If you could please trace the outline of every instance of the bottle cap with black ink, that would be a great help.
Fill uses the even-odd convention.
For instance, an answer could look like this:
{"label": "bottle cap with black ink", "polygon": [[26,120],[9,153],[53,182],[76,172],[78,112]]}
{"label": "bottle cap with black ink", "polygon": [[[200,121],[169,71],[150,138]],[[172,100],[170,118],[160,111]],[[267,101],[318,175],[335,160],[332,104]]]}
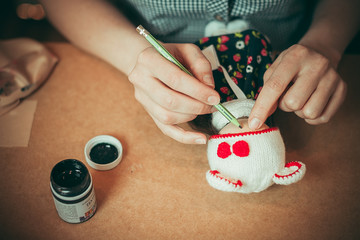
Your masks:
{"label": "bottle cap with black ink", "polygon": [[89,140],[86,145],[84,151],[85,157],[88,164],[93,168],[99,170],[109,170],[117,166],[120,162],[122,158],[123,150],[122,145],[119,140],[112,136],[108,135],[99,135]]}

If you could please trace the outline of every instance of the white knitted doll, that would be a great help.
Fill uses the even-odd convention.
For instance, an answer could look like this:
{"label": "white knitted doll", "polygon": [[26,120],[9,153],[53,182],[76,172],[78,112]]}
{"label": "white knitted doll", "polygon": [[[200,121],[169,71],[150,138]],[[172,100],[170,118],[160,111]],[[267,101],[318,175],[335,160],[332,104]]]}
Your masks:
{"label": "white knitted doll", "polygon": [[233,192],[249,193],[262,191],[266,189],[274,183],[278,184],[287,185],[301,180],[305,173],[306,169],[305,165],[300,162],[295,162],[285,163],[285,149],[283,141],[278,128],[270,128],[266,125],[261,129],[257,131],[251,131],[247,125],[247,119],[254,104],[253,100],[247,99],[245,100],[234,100],[223,104],[241,123],[242,129],[238,128],[231,124],[218,112],[213,113],[212,118],[212,123],[215,128],[220,134],[210,136],[208,143],[207,153],[210,169],[206,175],[206,179],[211,186],[219,190]]}
{"label": "white knitted doll", "polygon": [[207,153],[210,169],[206,175],[206,179],[211,186],[219,190],[244,193],[259,192],[264,190],[274,183],[278,184],[287,185],[297,182],[304,176],[306,169],[305,165],[300,162],[295,162],[285,163],[285,147],[278,128],[270,128],[264,124],[262,128],[257,131],[252,131],[247,125],[247,120],[255,101],[247,98],[243,92],[229,75],[227,71],[219,62],[214,46],[212,45],[202,50],[202,51],[211,64],[213,70],[221,68],[224,78],[235,95],[237,99],[221,103],[239,120],[242,126],[241,129],[232,124],[229,124],[228,120],[218,112],[214,112],[211,117],[211,126],[208,125],[208,121],[200,122],[194,122],[202,116],[194,120],[193,127],[205,127],[200,129],[208,129],[213,127],[218,134],[210,137],[208,142]]}

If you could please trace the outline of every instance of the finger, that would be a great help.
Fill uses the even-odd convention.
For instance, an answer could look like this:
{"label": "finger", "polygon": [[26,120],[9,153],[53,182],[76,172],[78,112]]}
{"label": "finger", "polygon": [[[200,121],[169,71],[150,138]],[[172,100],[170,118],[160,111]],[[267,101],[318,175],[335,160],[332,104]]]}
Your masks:
{"label": "finger", "polygon": [[295,80],[289,84],[285,91],[284,90],[284,95],[280,98],[279,103],[279,108],[287,112],[295,112],[302,109],[316,89],[318,84],[318,79],[320,76],[309,75],[307,76],[302,75],[298,75]]}
{"label": "finger", "polygon": [[184,64],[191,73],[201,82],[213,88],[215,87],[212,71],[210,62],[207,59],[201,51],[199,47],[193,44],[182,44],[180,49],[181,51],[181,60],[182,58]]}
{"label": "finger", "polygon": [[[202,114],[206,114],[211,112],[212,106],[201,102],[190,97],[170,89],[157,79],[152,79],[150,80],[146,80],[146,84],[141,84],[137,87],[144,93],[157,105],[159,105],[168,110],[174,112],[189,114],[195,114],[197,115]],[[143,105],[148,100],[142,100]]]}
{"label": "finger", "polygon": [[[288,112],[297,111],[303,108],[312,97],[315,91],[323,89],[325,85],[332,82],[328,80],[329,74],[331,70],[329,62],[326,58],[318,54],[316,54],[309,60],[303,66],[300,71],[297,75],[293,82],[293,84],[286,92],[286,93],[279,103],[279,107],[283,110]],[[323,79],[323,86],[318,85]],[[324,75],[326,77],[324,80]]]}
{"label": "finger", "polygon": [[268,79],[269,81],[269,79],[274,71],[278,66],[281,62],[284,54],[285,54],[287,50],[286,50],[280,54],[276,59],[265,72],[263,78],[264,84]]}
{"label": "finger", "polygon": [[249,119],[249,127],[254,130],[260,128],[262,124],[266,121],[267,117],[271,114],[271,112],[277,104],[278,100],[285,90],[289,84],[297,74],[299,66],[292,58],[285,59],[286,55],[285,55],[282,61],[273,72],[269,79],[265,82],[263,87],[260,93],[250,114]]}
{"label": "finger", "polygon": [[[260,121],[261,117],[258,117],[257,112],[254,112],[252,116],[250,115],[249,119],[248,120],[248,125],[250,129],[255,130],[261,128],[264,123],[265,122],[267,118],[265,120],[261,120]],[[263,112],[268,111],[267,114],[267,116],[269,116],[273,114],[277,108],[278,105],[277,102],[272,106],[271,106],[269,110],[265,109],[263,109],[261,105],[258,105],[256,111]],[[255,103],[253,110],[255,108],[256,102]]]}
{"label": "finger", "polygon": [[330,99],[329,102],[326,107],[322,114],[318,118],[314,119],[306,119],[305,121],[310,124],[316,125],[318,124],[327,123],[335,114],[340,107],[343,102],[344,102],[347,90],[346,82],[340,81],[334,93]]}
{"label": "finger", "polygon": [[329,102],[329,101],[331,97],[334,93],[335,92],[338,85],[341,80],[333,68],[332,70],[328,72],[323,76],[316,89],[302,109],[303,114],[305,119],[315,119],[319,117],[323,112]]}
{"label": "finger", "polygon": [[301,118],[306,119],[306,118],[302,110],[299,110],[294,112],[297,116]]}
{"label": "finger", "polygon": [[159,66],[164,66],[160,69],[154,69],[153,73],[156,78],[160,80],[169,87],[176,91],[189,96],[202,102],[207,104],[214,105],[218,104],[220,101],[220,97],[218,93],[213,89],[209,87],[195,78],[189,75],[182,71],[174,64],[164,58],[160,60]]}
{"label": "finger", "polygon": [[[156,67],[147,66],[148,62],[145,58],[150,54],[142,53],[143,56],[139,57],[140,64],[136,65],[132,72],[129,74],[129,78],[130,82],[134,85],[135,89],[141,89],[140,93],[145,93],[152,98],[154,102],[171,111],[176,111],[180,113],[195,114],[205,114],[211,112],[211,106],[207,104],[216,104],[218,100],[217,101],[218,94],[217,92],[204,85],[202,87],[206,90],[214,91],[216,95],[215,99],[210,99],[209,103],[206,104],[188,96],[169,88],[169,87],[159,80],[152,76],[154,71],[160,71],[164,72],[163,69],[167,67],[162,67],[160,70]],[[178,73],[185,74],[173,64],[167,61],[156,52],[156,56],[153,56],[155,65],[163,63],[170,68],[174,68]],[[138,99],[143,105],[145,102]],[[192,86],[188,86],[188,88],[192,88]],[[138,94],[138,98],[142,95]],[[196,80],[197,84],[200,83]]]}
{"label": "finger", "polygon": [[136,90],[135,92],[135,96],[137,100],[141,103],[147,112],[160,122],[167,125],[173,124],[177,124],[187,122],[193,120],[198,115],[194,114],[186,114],[170,111],[157,104],[157,103],[153,101],[151,97],[150,97],[146,94],[141,92],[141,90]]}
{"label": "finger", "polygon": [[204,134],[197,132],[186,131],[178,126],[176,125],[167,125],[162,123],[152,116],[155,123],[158,127],[165,135],[170,137],[179,142],[186,144],[206,144],[206,137]]}

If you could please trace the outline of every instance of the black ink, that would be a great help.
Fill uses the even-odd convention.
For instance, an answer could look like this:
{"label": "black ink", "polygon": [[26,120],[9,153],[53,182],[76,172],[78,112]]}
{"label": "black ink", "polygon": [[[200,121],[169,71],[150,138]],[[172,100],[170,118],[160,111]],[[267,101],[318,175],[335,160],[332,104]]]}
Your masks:
{"label": "black ink", "polygon": [[96,145],[90,150],[90,157],[93,162],[100,164],[106,164],[110,163],[114,161],[118,158],[118,151],[116,147],[108,143],[100,143]]}
{"label": "black ink", "polygon": [[70,197],[79,195],[87,189],[91,182],[89,173],[85,165],[81,162],[75,159],[66,159],[56,164],[52,170],[50,178],[52,186],[55,191],[62,196]]}

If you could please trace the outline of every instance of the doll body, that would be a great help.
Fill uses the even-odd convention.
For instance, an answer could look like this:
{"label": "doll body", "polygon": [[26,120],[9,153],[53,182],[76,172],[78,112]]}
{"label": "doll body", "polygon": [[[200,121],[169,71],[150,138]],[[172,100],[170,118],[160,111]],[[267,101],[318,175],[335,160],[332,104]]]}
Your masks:
{"label": "doll body", "polygon": [[300,162],[295,162],[285,163],[285,146],[278,128],[270,128],[265,125],[258,131],[251,131],[248,127],[246,118],[253,105],[252,100],[240,101],[235,100],[224,104],[236,117],[240,117],[239,121],[242,126],[242,129],[229,125],[223,126],[220,122],[222,119],[215,114],[213,117],[213,125],[219,130],[219,134],[211,136],[208,142],[207,153],[210,169],[206,175],[206,179],[211,186],[219,190],[244,193],[259,192],[265,190],[274,183],[286,185],[299,181],[304,176],[306,169],[304,164]]}
{"label": "doll body", "polygon": [[[220,190],[243,192],[241,193],[260,192],[273,184],[273,176],[283,168],[285,164],[285,149],[280,137],[279,129],[274,128],[262,130],[263,131],[215,135],[210,138],[208,144],[208,159],[211,171],[207,172],[207,179],[210,185]],[[257,136],[262,135],[261,141]]]}

